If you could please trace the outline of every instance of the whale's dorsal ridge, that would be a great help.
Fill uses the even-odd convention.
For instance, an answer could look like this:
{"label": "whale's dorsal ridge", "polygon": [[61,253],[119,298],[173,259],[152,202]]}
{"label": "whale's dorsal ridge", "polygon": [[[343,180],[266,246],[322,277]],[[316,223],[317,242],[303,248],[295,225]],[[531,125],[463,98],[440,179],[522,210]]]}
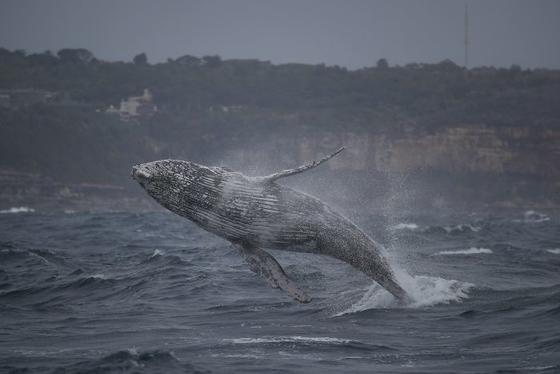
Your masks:
{"label": "whale's dorsal ridge", "polygon": [[259,177],[258,176],[258,180],[264,183],[272,183],[278,179],[297,174],[301,173],[314,168],[327,161],[342,152],[346,148],[341,146],[337,151],[318,160],[312,162],[293,169],[289,169],[280,171],[276,173],[267,176]]}

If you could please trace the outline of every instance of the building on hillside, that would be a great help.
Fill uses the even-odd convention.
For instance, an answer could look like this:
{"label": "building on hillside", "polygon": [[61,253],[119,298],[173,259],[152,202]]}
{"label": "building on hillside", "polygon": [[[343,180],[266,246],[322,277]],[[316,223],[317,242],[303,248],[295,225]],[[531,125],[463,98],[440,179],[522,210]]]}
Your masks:
{"label": "building on hillside", "polygon": [[241,112],[247,109],[247,106],[243,105],[232,105],[228,106],[222,105],[218,105],[216,106],[211,106],[208,108],[208,112],[213,113],[219,112],[228,113],[236,113]]}
{"label": "building on hillside", "polygon": [[51,101],[56,97],[56,93],[50,91],[35,89],[0,89],[0,107],[13,108],[23,107],[39,103],[43,103]]}
{"label": "building on hillside", "polygon": [[153,96],[149,90],[150,89],[144,89],[143,95],[130,97],[126,100],[122,99],[118,109],[111,105],[106,111],[106,113],[115,114],[119,115],[122,120],[127,121],[133,118],[144,117],[148,117],[154,114],[158,110],[157,106],[153,102]]}

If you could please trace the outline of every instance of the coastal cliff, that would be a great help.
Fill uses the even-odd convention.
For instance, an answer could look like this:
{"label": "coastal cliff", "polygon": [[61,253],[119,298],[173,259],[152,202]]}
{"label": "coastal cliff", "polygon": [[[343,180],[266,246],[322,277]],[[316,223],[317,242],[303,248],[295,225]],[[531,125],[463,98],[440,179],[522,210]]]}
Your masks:
{"label": "coastal cliff", "polygon": [[131,165],[157,159],[174,158],[230,167],[250,175],[261,175],[311,161],[343,145],[348,149],[308,178],[295,177],[294,183],[306,191],[354,201],[387,201],[399,189],[408,191],[415,203],[437,204],[497,204],[501,206],[560,206],[560,70],[481,67],[467,70],[448,60],[436,64],[380,65],[352,71],[336,66],[296,64],[275,64],[256,60],[222,60],[216,56],[186,56],[155,65],[100,61],[94,58],[64,58],[70,52],[82,57],[84,50],[66,51],[64,55],[29,55],[0,48],[0,175],[0,198],[6,205],[48,196],[55,202],[98,196],[135,197],[140,193],[129,177]]}
{"label": "coastal cliff", "polygon": [[358,132],[319,132],[290,139],[285,139],[274,137],[261,139],[257,146],[235,147],[230,150],[224,150],[222,157],[237,166],[252,164],[279,164],[277,157],[280,152],[284,163],[300,163],[315,159],[322,153],[327,152],[343,145],[347,148],[343,157],[335,158],[328,163],[329,169],[336,171],[368,171],[405,173],[416,172],[476,173],[501,174],[513,174],[556,179],[560,182],[560,166],[557,161],[560,157],[560,130],[545,130],[526,127],[508,127],[494,128],[483,125],[448,126],[436,132],[419,131],[411,128],[406,128],[398,134]]}

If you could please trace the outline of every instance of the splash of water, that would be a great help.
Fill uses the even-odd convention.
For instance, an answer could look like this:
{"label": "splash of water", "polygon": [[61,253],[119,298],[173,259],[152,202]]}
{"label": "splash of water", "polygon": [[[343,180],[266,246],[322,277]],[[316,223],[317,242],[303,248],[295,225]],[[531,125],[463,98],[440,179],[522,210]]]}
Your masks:
{"label": "splash of water", "polygon": [[407,291],[412,300],[404,305],[394,298],[391,294],[376,283],[370,286],[360,300],[353,304],[345,310],[334,315],[339,316],[363,311],[371,309],[402,308],[417,308],[428,307],[440,304],[448,304],[452,302],[459,302],[468,297],[468,293],[474,286],[473,284],[456,280],[448,280],[440,277],[422,276],[411,276],[403,270],[396,268],[395,273],[400,285]]}

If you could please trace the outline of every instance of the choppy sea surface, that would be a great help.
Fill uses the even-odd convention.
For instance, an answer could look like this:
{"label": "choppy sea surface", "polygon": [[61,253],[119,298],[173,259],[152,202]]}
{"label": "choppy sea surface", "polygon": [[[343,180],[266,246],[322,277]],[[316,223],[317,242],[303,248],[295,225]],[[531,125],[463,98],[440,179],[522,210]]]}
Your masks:
{"label": "choppy sea surface", "polygon": [[36,211],[26,206],[0,210],[0,373],[193,373],[197,372],[354,373],[560,373],[560,214],[551,212],[514,212],[490,214],[411,215],[399,217],[372,214],[359,217],[357,224],[384,245],[401,282],[415,300],[410,305],[398,305],[389,294],[359,272],[336,260],[311,254],[272,252],[289,274],[314,298],[310,304],[298,304],[251,272],[231,245],[181,218],[165,212],[131,213],[53,213]]}

